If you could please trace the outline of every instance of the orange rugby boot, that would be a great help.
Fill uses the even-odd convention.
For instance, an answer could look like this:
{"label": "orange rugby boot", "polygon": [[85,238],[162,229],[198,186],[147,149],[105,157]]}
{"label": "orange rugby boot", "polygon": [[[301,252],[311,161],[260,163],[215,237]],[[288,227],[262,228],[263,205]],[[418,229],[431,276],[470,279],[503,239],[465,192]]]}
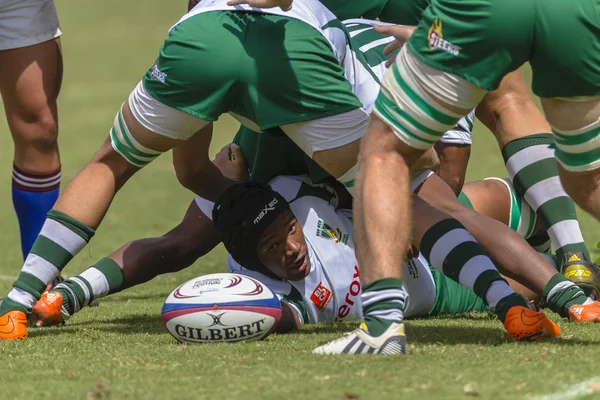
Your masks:
{"label": "orange rugby boot", "polygon": [[589,298],[582,304],[578,305],[574,305],[569,308],[569,316],[571,321],[580,322],[600,322],[600,301],[595,301]]}
{"label": "orange rugby boot", "polygon": [[27,317],[24,312],[16,310],[11,310],[0,316],[0,340],[14,340],[27,339],[28,335],[27,328]]}
{"label": "orange rugby boot", "polygon": [[535,341],[549,337],[556,337],[560,335],[560,329],[556,324],[546,317],[542,311],[537,311],[521,306],[514,306],[507,312],[504,324],[505,328],[514,341]]}
{"label": "orange rugby boot", "polygon": [[62,295],[57,291],[49,292],[43,293],[38,301],[32,309],[32,314],[29,320],[29,326],[52,326],[64,323],[67,318],[68,320],[68,313],[62,308]]}

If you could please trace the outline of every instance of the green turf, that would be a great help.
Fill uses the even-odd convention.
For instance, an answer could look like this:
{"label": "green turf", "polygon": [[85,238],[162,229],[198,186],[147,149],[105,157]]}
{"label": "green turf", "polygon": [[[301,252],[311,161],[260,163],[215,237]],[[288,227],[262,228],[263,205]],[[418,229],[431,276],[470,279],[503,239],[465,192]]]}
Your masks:
{"label": "green turf", "polygon": [[[298,334],[271,337],[262,342],[231,345],[181,346],[163,330],[160,320],[161,303],[177,284],[200,274],[224,270],[224,254],[221,247],[184,272],[162,276],[148,284],[102,300],[100,307],[83,311],[64,328],[32,329],[30,341],[0,344],[0,399],[298,399],[462,399],[474,396],[493,399],[536,398],[600,374],[592,370],[600,353],[600,326],[579,326],[562,322],[564,339],[531,345],[515,344],[508,341],[499,322],[484,316],[408,322],[409,356],[404,358],[359,357],[349,358],[312,356],[310,350],[352,328],[352,324],[312,326]],[[64,182],[68,181],[86,162],[106,136],[119,106],[153,61],[167,30],[184,11],[185,3],[160,0],[132,1],[87,1],[59,0],[57,4],[64,30],[65,76],[60,101],[60,137]],[[136,176],[117,198],[91,245],[71,263],[65,272],[72,276],[130,239],[161,234],[179,221],[192,196],[177,184],[169,155],[164,155]],[[10,201],[10,165],[12,146],[4,119],[0,121],[0,182],[0,250],[0,293],[6,293],[21,264],[16,222]],[[478,126],[469,175],[472,179],[505,175],[501,158],[490,134]],[[237,125],[225,117],[218,124],[213,151],[229,141]],[[598,239],[598,223],[581,213],[585,238],[592,247]]]}

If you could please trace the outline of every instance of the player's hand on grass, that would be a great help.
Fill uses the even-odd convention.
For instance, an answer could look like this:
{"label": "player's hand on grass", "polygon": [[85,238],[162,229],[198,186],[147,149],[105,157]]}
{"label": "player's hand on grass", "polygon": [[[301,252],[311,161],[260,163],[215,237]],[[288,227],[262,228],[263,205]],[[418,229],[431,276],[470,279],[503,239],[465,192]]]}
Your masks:
{"label": "player's hand on grass", "polygon": [[230,0],[226,3],[230,6],[236,5],[240,5],[244,4],[259,8],[271,8],[278,7],[282,9],[283,11],[287,11],[291,10],[293,0]]}
{"label": "player's hand on grass", "polygon": [[[374,25],[374,29],[379,33],[389,36],[392,36],[396,39],[384,48],[383,54],[387,56],[396,50],[401,48],[415,31],[416,26],[388,25]],[[394,61],[397,53],[386,61],[386,67],[390,67]]]}
{"label": "player's hand on grass", "polygon": [[220,152],[216,156],[213,162],[225,177],[238,182],[247,182],[249,179],[248,167],[242,152],[241,147],[233,143],[232,143],[222,148]]}

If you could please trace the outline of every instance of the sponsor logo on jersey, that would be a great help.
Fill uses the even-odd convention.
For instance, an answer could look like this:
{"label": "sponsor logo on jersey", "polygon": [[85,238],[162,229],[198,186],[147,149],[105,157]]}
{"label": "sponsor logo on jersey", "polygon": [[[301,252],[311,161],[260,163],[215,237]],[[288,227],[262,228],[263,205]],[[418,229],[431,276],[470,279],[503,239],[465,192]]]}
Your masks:
{"label": "sponsor logo on jersey", "polygon": [[267,204],[264,205],[264,207],[259,214],[254,220],[254,224],[256,224],[261,221],[260,220],[266,216],[269,211],[273,211],[275,209],[274,207],[278,202],[277,198],[273,198],[273,200]]}
{"label": "sponsor logo on jersey", "polygon": [[334,229],[324,222],[323,220],[319,219],[317,223],[317,230],[316,235],[319,237],[330,240],[335,240],[335,244],[342,242],[343,244],[347,244],[349,238],[349,234],[344,233],[337,227]]}
{"label": "sponsor logo on jersey", "polygon": [[150,76],[151,79],[155,79],[161,82],[161,83],[165,83],[165,80],[167,76],[167,74],[159,70],[158,61],[153,67]]}
{"label": "sponsor logo on jersey", "polygon": [[310,296],[310,299],[320,311],[324,311],[332,297],[332,292],[328,288],[323,285],[321,281]]}
{"label": "sponsor logo on jersey", "polygon": [[351,283],[344,299],[344,304],[340,306],[338,310],[338,314],[336,320],[340,320],[345,318],[349,314],[351,309],[355,304],[357,299],[360,294],[361,290],[360,275],[358,266],[354,265],[354,270],[353,279]]}
{"label": "sponsor logo on jersey", "polygon": [[443,40],[442,26],[442,22],[440,19],[436,18],[433,23],[428,32],[428,40],[430,49],[439,49],[455,56],[459,54],[461,48],[444,39]]}

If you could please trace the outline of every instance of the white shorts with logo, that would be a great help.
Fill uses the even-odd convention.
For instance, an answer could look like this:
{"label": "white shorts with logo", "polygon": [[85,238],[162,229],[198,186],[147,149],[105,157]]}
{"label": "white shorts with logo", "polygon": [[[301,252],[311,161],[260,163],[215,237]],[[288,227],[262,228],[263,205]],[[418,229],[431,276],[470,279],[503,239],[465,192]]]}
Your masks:
{"label": "white shorts with logo", "polygon": [[45,42],[58,37],[62,34],[58,20],[56,9],[53,0],[0,0],[0,50],[14,49],[33,45]]}

